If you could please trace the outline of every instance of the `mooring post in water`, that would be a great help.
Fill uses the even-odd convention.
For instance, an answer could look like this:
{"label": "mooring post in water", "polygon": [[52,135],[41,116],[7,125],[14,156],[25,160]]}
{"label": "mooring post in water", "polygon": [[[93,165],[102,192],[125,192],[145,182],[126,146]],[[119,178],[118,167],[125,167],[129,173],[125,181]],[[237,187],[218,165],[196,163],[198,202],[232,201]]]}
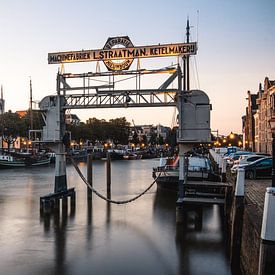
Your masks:
{"label": "mooring post in water", "polygon": [[111,159],[110,154],[111,153],[107,152],[107,161],[106,168],[107,190],[107,198],[110,199],[111,197]]}
{"label": "mooring post in water", "polygon": [[222,172],[222,163],[223,159],[221,155],[219,155],[218,158],[218,167],[219,173],[221,176]]}
{"label": "mooring post in water", "polygon": [[258,273],[259,275],[270,274],[275,274],[275,187],[268,187],[266,190],[263,216],[261,234],[260,254],[259,259],[259,266]]}
{"label": "mooring post in water", "polygon": [[186,212],[184,208],[184,204],[185,188],[187,168],[185,164],[185,160],[186,152],[188,152],[192,146],[188,144],[179,144],[179,194],[178,199],[176,205],[176,221],[177,223],[181,223],[185,222]]}
{"label": "mooring post in water", "polygon": [[232,218],[231,237],[230,258],[231,266],[233,273],[238,273],[238,272],[240,265],[240,254],[242,234],[243,219],[244,205],[244,189],[245,175],[245,171],[243,168],[239,168],[237,174],[237,178],[235,191],[235,195],[233,200],[232,211]]}
{"label": "mooring post in water", "polygon": [[62,215],[65,213],[67,213],[68,207],[68,199],[66,196],[62,198]]}
{"label": "mooring post in water", "polygon": [[222,172],[221,177],[222,182],[226,182],[226,160],[222,158],[222,167],[221,174]]}
{"label": "mooring post in water", "polygon": [[[92,161],[92,155],[90,154],[88,154],[87,159],[87,180],[91,187],[92,185],[93,187],[93,178]],[[87,188],[87,199],[90,200],[92,199],[92,191],[89,187],[88,185]]]}
{"label": "mooring post in water", "polygon": [[184,189],[184,170],[185,166],[184,159],[184,154],[179,156],[179,197],[177,201],[176,212],[176,222],[179,223],[183,223],[184,221],[184,213],[185,215],[183,208]]}

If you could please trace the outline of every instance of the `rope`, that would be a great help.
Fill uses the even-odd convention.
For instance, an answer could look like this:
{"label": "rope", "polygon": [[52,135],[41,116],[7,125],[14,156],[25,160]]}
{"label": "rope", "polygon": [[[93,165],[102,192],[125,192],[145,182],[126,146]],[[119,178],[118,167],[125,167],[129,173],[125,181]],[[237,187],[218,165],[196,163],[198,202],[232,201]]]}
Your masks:
{"label": "rope", "polygon": [[89,189],[99,197],[104,200],[110,203],[119,204],[126,204],[132,202],[136,200],[150,190],[155,183],[159,176],[155,178],[155,180],[141,193],[135,197],[131,198],[131,199],[119,201],[110,199],[101,194],[93,188],[84,176],[77,165],[73,158],[70,157],[70,159],[73,165],[80,177]]}

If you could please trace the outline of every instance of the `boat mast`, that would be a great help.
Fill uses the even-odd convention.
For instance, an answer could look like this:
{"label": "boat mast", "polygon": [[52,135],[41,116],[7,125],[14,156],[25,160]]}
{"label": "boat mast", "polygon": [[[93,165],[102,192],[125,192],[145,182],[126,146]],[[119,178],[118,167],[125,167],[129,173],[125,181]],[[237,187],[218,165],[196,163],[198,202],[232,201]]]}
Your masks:
{"label": "boat mast", "polygon": [[30,118],[30,130],[33,130],[33,114],[32,105],[33,101],[32,98],[32,82],[30,77],[30,100],[29,104]]}

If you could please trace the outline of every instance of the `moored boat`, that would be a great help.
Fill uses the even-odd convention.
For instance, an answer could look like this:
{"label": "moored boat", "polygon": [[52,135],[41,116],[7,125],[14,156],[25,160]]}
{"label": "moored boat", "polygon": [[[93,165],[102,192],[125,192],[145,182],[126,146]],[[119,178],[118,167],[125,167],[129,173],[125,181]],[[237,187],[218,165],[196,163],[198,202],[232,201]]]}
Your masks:
{"label": "moored boat", "polygon": [[17,153],[13,154],[4,154],[0,155],[0,168],[9,168],[28,167],[46,165],[50,163],[50,158],[45,155],[34,155],[27,153],[21,154],[23,153]]}
{"label": "moored boat", "polygon": [[[161,159],[160,162],[160,166],[153,168],[153,176],[156,180],[157,185],[162,188],[174,190],[178,190],[179,178],[179,159],[177,156],[174,160],[169,158],[167,160]],[[210,160],[204,156],[193,156],[187,158],[186,167],[186,178],[190,180],[211,181],[220,181],[219,176],[214,173]]]}

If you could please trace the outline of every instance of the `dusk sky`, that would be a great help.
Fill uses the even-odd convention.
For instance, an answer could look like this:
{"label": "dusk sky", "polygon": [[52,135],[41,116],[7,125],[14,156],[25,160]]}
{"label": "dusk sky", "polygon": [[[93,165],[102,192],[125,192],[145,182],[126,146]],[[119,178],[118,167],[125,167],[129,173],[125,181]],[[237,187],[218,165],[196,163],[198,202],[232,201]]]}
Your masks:
{"label": "dusk sky", "polygon": [[[30,0],[26,1],[18,0],[1,1],[0,3],[0,32],[1,36],[0,67],[0,82],[3,86],[6,103],[6,110],[23,110],[29,108],[29,80],[31,75],[33,86],[33,99],[39,101],[44,97],[56,93],[56,74],[60,65],[48,65],[46,55],[50,52],[69,51],[85,49],[99,49],[103,47],[108,37],[128,35],[135,46],[184,42],[187,15],[190,20],[192,41],[198,40],[198,51],[196,57],[191,59],[191,76],[196,76],[195,61],[196,61],[199,79],[192,77],[191,88],[204,90],[209,96],[213,109],[211,113],[211,128],[227,135],[230,131],[241,132],[241,117],[245,112],[247,89],[253,93],[257,92],[259,83],[263,83],[265,76],[275,80],[275,30],[275,0],[215,0],[211,1],[199,0],[152,1],[148,0],[130,1],[96,1],[80,0],[76,1],[64,0]],[[171,126],[174,108],[162,108],[128,109],[110,109],[73,111],[84,121],[90,117],[94,117],[107,119],[125,116],[130,123],[133,118],[136,124],[159,124]],[[141,67],[148,69],[165,67],[177,62],[177,58],[141,60]],[[65,65],[65,71],[82,73],[95,70],[96,63],[75,63]],[[152,87],[157,87],[162,84],[152,80]],[[100,70],[105,71],[103,62]],[[136,69],[135,62],[130,69]]]}

